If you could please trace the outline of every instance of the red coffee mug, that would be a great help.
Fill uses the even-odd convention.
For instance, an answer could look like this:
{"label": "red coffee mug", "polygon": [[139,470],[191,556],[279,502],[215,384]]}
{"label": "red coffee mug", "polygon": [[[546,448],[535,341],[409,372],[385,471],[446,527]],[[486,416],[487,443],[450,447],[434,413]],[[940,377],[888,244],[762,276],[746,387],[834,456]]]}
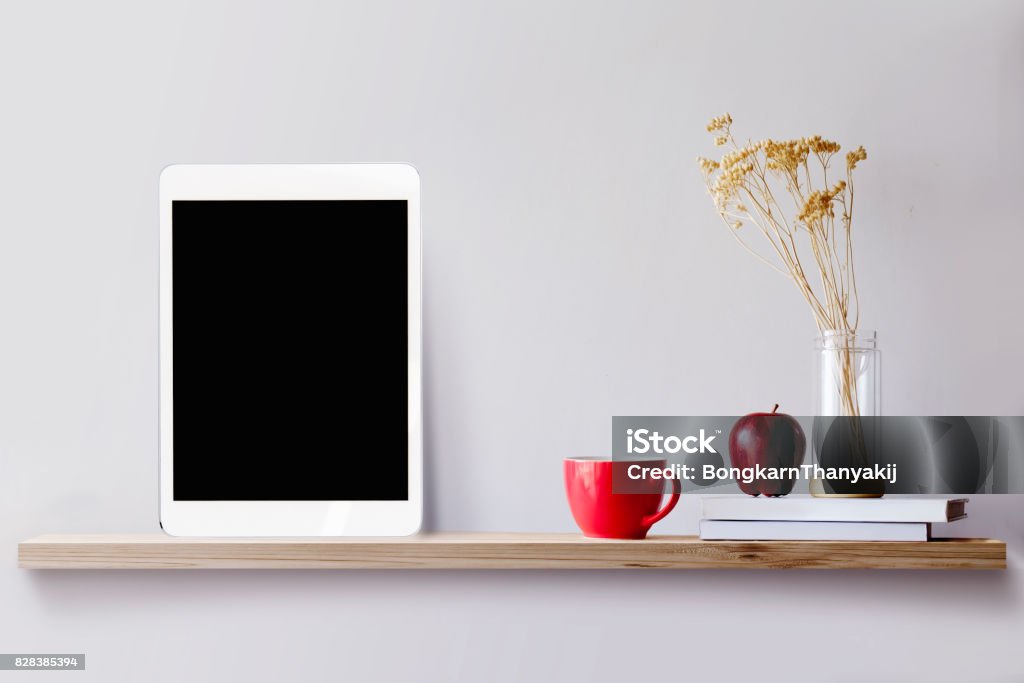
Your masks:
{"label": "red coffee mug", "polygon": [[570,508],[577,524],[587,537],[604,538],[644,539],[652,525],[671,512],[679,500],[681,489],[678,479],[672,479],[673,492],[666,505],[659,510],[663,494],[664,479],[630,480],[629,486],[639,493],[613,493],[613,476],[624,477],[629,466],[636,465],[643,467],[664,468],[667,461],[615,461],[603,458],[566,458],[563,466],[565,485]]}

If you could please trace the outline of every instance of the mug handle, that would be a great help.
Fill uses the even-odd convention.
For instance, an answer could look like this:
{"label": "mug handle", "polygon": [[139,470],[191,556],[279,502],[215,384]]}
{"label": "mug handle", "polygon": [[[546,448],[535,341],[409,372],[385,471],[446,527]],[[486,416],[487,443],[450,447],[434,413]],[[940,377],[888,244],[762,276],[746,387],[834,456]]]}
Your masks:
{"label": "mug handle", "polygon": [[643,518],[642,524],[645,528],[649,528],[669,514],[677,504],[680,498],[681,492],[681,484],[677,478],[672,478],[673,491],[667,504],[655,513]]}

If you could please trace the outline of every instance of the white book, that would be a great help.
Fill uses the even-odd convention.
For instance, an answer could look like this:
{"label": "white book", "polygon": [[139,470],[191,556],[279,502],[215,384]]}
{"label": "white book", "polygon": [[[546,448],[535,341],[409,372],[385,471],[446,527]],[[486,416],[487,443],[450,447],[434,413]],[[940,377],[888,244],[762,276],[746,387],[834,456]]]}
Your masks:
{"label": "white book", "polygon": [[720,520],[781,521],[885,522],[945,523],[966,517],[965,506],[968,501],[964,498],[918,497],[897,498],[893,497],[855,499],[851,498],[817,498],[809,496],[790,496],[774,498],[737,495],[733,496],[706,496],[702,498],[702,518]]}
{"label": "white book", "polygon": [[927,541],[929,537],[929,523],[846,522],[820,522],[705,520],[700,520],[700,539],[705,540],[780,540],[861,541]]}

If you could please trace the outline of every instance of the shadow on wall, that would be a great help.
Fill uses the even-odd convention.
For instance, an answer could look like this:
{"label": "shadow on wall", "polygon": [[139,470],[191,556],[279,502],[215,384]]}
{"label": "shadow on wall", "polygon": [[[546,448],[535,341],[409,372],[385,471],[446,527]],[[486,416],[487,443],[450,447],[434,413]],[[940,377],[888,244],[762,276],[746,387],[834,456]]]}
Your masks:
{"label": "shadow on wall", "polygon": [[485,602],[514,606],[517,599],[542,598],[545,603],[591,597],[597,593],[622,596],[632,608],[657,610],[693,602],[749,605],[751,610],[797,608],[817,604],[827,611],[835,602],[843,602],[843,610],[876,611],[895,609],[926,613],[941,608],[944,614],[989,609],[1008,614],[1022,606],[1024,588],[1015,580],[1015,569],[1024,561],[1023,538],[1008,539],[1009,567],[1006,571],[894,570],[335,570],[25,570],[24,575],[42,605],[65,614],[92,615],[96,611],[145,614],[152,610],[180,611],[189,608],[250,611],[254,608],[254,597],[302,602],[340,601],[365,602],[370,598],[383,609],[398,609],[429,594],[449,605],[470,607]]}

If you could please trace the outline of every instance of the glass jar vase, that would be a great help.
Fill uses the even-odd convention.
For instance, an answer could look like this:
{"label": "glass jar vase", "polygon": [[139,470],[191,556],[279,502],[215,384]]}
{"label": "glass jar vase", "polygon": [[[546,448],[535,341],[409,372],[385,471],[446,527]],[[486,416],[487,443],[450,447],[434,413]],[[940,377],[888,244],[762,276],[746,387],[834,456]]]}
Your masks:
{"label": "glass jar vase", "polygon": [[[831,468],[835,472],[845,472],[841,468],[861,468],[873,465],[878,451],[881,408],[881,357],[875,331],[826,330],[816,339],[814,377],[814,419],[812,438],[815,464],[824,469]],[[816,496],[839,497],[879,497],[884,494],[884,482],[862,479],[856,483],[842,477],[827,478],[815,476],[810,480],[810,492]]]}

